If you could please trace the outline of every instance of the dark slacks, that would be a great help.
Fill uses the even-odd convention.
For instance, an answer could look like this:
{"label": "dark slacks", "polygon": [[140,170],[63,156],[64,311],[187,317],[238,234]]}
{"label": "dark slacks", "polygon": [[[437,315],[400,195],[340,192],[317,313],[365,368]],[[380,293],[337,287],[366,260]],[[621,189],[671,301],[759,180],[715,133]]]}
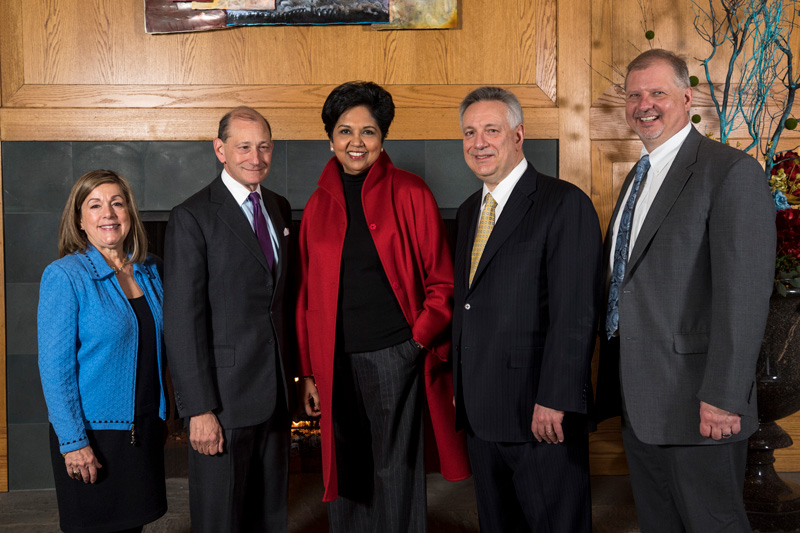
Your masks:
{"label": "dark slacks", "polygon": [[427,511],[423,443],[423,390],[421,377],[423,358],[412,340],[378,351],[363,353],[337,353],[334,367],[333,402],[333,417],[338,485],[338,498],[328,504],[330,531],[344,533],[377,532],[423,532],[427,530]]}
{"label": "dark slacks", "polygon": [[622,421],[622,434],[640,527],[642,532],[745,532],[751,531],[743,503],[743,490],[748,440],[722,444],[689,446],[665,446],[646,444],[638,439],[623,414]]}
{"label": "dark slacks", "polygon": [[212,456],[201,455],[189,447],[189,482],[192,529],[195,533],[244,532],[286,532],[288,525],[288,471],[290,436],[290,420],[283,402],[279,401],[271,418],[259,425],[224,430],[224,453]]}
{"label": "dark slacks", "polygon": [[514,443],[490,442],[481,439],[468,427],[467,444],[474,479],[481,532],[485,533],[536,532],[559,532],[570,533],[591,532],[591,505],[588,454],[588,436],[584,434],[567,434],[563,443],[551,444],[534,442]]}

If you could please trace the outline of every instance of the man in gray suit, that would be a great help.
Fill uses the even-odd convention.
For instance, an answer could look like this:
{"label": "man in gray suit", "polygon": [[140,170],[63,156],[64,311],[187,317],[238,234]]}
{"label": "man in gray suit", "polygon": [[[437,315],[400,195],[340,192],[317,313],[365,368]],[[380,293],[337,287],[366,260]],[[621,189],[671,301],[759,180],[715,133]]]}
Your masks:
{"label": "man in gray suit", "polygon": [[174,384],[178,413],[189,420],[189,481],[192,528],[194,532],[286,531],[287,525],[288,461],[291,404],[295,398],[292,380],[292,323],[294,299],[289,282],[293,252],[290,230],[291,212],[287,200],[260,185],[269,172],[273,146],[269,124],[259,112],[242,106],[223,116],[213,148],[225,170],[208,185],[171,211],[165,243],[164,322],[168,362]]}
{"label": "man in gray suit", "polygon": [[643,141],[642,158],[626,179],[606,234],[605,253],[609,291],[607,315],[601,323],[601,352],[596,404],[601,419],[622,414],[622,431],[641,531],[750,531],[742,499],[748,437],[757,429],[755,369],[766,320],[773,277],[775,244],[775,212],[764,174],[756,160],[745,153],[705,137],[689,124],[692,91],[685,62],[669,51],[649,49],[629,64],[625,85],[627,122]]}

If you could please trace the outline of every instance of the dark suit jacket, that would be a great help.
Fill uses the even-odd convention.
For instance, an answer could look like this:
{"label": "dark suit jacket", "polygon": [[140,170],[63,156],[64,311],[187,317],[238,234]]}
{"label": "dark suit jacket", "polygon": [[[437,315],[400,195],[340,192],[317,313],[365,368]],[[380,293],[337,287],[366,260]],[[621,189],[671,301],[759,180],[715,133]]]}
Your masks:
{"label": "dark suit jacket", "polygon": [[[645,443],[661,445],[714,444],[699,433],[699,401],[743,415],[741,432],[724,442],[746,439],[757,427],[755,369],[767,316],[775,263],[775,209],[763,171],[755,159],[741,151],[709,139],[692,129],[679,151],[647,215],[631,253],[620,290],[619,350],[612,350],[603,330],[597,396],[599,420],[620,414],[620,373],[630,425],[639,439]],[[604,265],[609,268],[612,225],[621,207],[618,200],[607,234]],[[626,191],[635,173],[631,170],[621,190]]]}
{"label": "dark suit jacket", "polygon": [[484,250],[471,289],[468,284],[471,253],[482,199],[481,190],[470,196],[458,209],[455,266],[454,358],[458,428],[464,427],[466,416],[472,429],[482,440],[509,442],[532,442],[531,421],[535,403],[567,412],[564,424],[566,430],[586,431],[592,400],[590,368],[599,309],[602,241],[597,215],[589,198],[577,187],[567,182],[539,174],[530,164],[515,187],[498,219]]}
{"label": "dark suit jacket", "polygon": [[268,419],[275,409],[278,379],[285,382],[281,399],[290,409],[295,396],[293,361],[293,312],[294,296],[289,278],[295,252],[290,207],[286,199],[262,187],[261,194],[279,241],[279,262],[273,278],[254,232],[243,212],[218,176],[212,183],[173,209],[167,228],[165,248],[165,273],[164,322],[168,364],[174,385],[179,415],[187,418],[213,409],[224,428],[233,428],[255,425]]}

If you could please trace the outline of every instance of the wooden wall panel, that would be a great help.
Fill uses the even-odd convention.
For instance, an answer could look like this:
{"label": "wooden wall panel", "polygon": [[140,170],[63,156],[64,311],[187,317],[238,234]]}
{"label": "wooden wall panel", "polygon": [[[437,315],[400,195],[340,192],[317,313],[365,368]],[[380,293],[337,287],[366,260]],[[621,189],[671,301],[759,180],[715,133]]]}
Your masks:
{"label": "wooden wall panel", "polygon": [[555,2],[548,0],[525,1],[499,0],[488,7],[480,0],[462,0],[459,29],[435,31],[375,31],[366,26],[341,26],[293,27],[281,26],[233,28],[221,31],[185,34],[145,35],[142,0],[24,0],[4,0],[7,4],[21,10],[25,83],[34,85],[233,84],[336,84],[353,79],[367,79],[390,84],[480,84],[488,82],[508,84],[535,83],[536,67],[535,43],[540,25],[554,31]]}
{"label": "wooden wall panel", "polygon": [[[90,140],[122,141],[151,140],[210,140],[215,136],[219,119],[229,107],[195,109],[190,113],[183,109],[106,109],[102,108],[82,109],[34,109],[0,108],[0,141]],[[458,139],[460,134],[457,106],[439,108],[424,108],[410,107],[398,109],[391,130],[391,139],[419,140]],[[318,109],[286,107],[266,108],[255,106],[269,119],[275,140],[322,140],[326,138]],[[559,135],[559,110],[552,108],[539,108],[523,107],[526,120],[531,126],[526,129],[526,139],[557,139]],[[587,177],[589,170],[579,169]]]}
{"label": "wooden wall panel", "polygon": [[[555,108],[556,82],[556,0],[525,2],[502,0],[488,7],[479,0],[463,0],[460,29],[425,31],[377,31],[361,26],[283,27],[249,27],[191,34],[145,35],[142,0],[0,0],[5,16],[0,21],[6,43],[0,50],[0,65],[10,65],[1,107],[16,110],[7,129],[0,130],[0,140],[24,140],[35,134],[10,126],[36,121],[43,132],[71,140],[93,140],[119,138],[139,139],[150,130],[163,131],[165,124],[129,125],[130,119],[152,120],[149,110],[167,107],[184,109],[180,123],[184,128],[206,123],[205,109],[226,109],[240,104],[279,109],[269,117],[279,131],[287,132],[283,139],[320,138],[319,128],[300,129],[292,119],[297,116],[301,125],[311,125],[330,89],[345,80],[366,79],[382,83],[397,97],[398,109],[407,108],[424,117],[426,108],[453,109],[468,91],[480,84],[498,84],[519,92],[525,108]],[[93,129],[76,113],[35,113],[39,108],[90,109],[106,108],[135,109],[139,113],[122,110],[116,137],[112,127]],[[559,132],[547,129],[553,120],[550,110],[540,117],[535,110],[529,117],[536,120],[538,137],[555,138]],[[419,129],[439,131],[433,138],[459,138],[461,134],[448,123],[426,123]],[[184,139],[205,138],[209,131],[180,129]],[[411,138],[422,138],[412,124],[393,131],[408,131]],[[69,116],[77,118],[69,124],[61,121]]]}
{"label": "wooden wall panel", "polygon": [[587,53],[591,45],[591,34],[587,31],[562,31],[567,28],[589,28],[591,23],[591,13],[582,2],[561,2],[558,7],[558,26],[563,30],[558,32],[558,61],[557,66],[559,90],[557,100],[560,116],[559,138],[560,142],[560,177],[577,185],[589,195],[592,188],[590,137],[585,132],[590,121],[591,73],[586,62]]}

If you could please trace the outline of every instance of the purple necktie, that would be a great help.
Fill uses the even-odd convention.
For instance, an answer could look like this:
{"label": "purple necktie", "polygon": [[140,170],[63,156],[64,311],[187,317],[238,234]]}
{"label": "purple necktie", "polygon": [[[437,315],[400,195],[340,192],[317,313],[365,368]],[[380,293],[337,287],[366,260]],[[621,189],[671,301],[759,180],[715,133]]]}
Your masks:
{"label": "purple necktie", "polygon": [[270,271],[273,271],[274,256],[274,252],[266,220],[263,214],[260,203],[260,197],[257,192],[253,192],[248,196],[252,206],[254,221],[254,229],[261,248],[267,260]]}

